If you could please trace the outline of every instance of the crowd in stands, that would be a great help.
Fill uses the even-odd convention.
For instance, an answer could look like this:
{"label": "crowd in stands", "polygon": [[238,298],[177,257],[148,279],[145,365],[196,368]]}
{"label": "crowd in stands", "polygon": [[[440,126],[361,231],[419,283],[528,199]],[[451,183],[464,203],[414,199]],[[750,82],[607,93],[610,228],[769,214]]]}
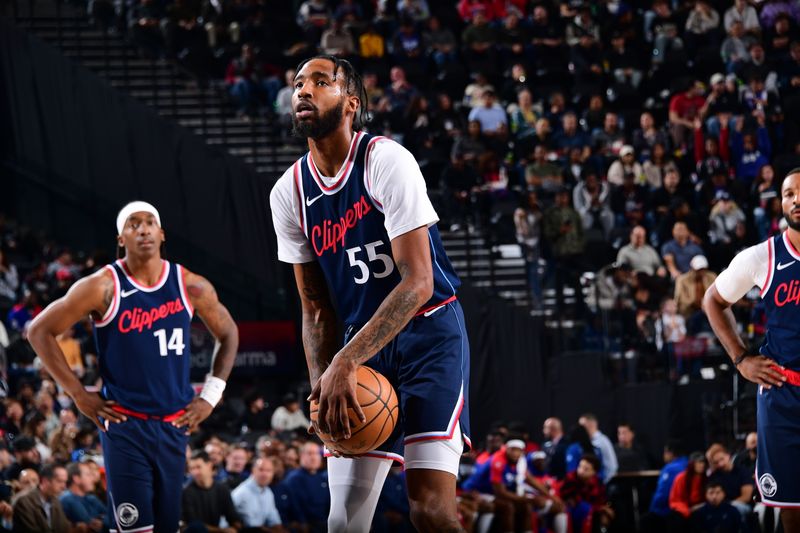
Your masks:
{"label": "crowd in stands", "polygon": [[[126,31],[147,53],[176,58],[207,77],[221,80],[242,117],[262,116],[285,134],[290,129],[293,68],[299,61],[319,52],[351,60],[362,73],[370,111],[367,129],[402,142],[417,157],[445,227],[485,231],[495,243],[519,243],[525,259],[533,309],[542,308],[545,288],[555,287],[561,314],[562,288],[591,289],[593,301],[573,312],[588,324],[583,349],[591,349],[599,329],[612,351],[654,354],[673,378],[693,373],[685,361],[708,350],[701,341],[710,331],[699,311],[701,293],[736,252],[783,230],[779,188],[788,170],[800,166],[800,68],[800,8],[796,0],[664,0],[597,3],[574,0],[465,0],[435,3],[424,0],[313,0],[286,2],[255,0],[93,0],[88,9],[100,23]],[[758,335],[762,313],[755,304],[736,307],[742,326]]]}

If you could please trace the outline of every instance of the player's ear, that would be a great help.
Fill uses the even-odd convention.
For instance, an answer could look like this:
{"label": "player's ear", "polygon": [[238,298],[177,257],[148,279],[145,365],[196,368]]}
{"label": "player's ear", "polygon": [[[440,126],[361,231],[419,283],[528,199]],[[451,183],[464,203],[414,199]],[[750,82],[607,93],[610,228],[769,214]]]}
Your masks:
{"label": "player's ear", "polygon": [[356,115],[361,104],[360,99],[357,95],[348,95],[348,107],[351,112]]}
{"label": "player's ear", "polygon": [[117,238],[117,244],[119,248],[124,248],[124,241],[122,235],[118,235]]}

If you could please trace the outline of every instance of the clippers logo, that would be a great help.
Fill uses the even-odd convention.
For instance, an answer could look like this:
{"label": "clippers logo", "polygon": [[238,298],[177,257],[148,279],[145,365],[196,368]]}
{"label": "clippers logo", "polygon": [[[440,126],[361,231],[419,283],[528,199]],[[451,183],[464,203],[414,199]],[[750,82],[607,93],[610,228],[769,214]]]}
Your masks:
{"label": "clippers logo", "polygon": [[350,208],[343,215],[338,221],[328,220],[324,220],[321,225],[316,225],[312,228],[310,233],[312,246],[317,256],[322,256],[326,251],[330,250],[335,254],[338,247],[344,247],[346,234],[351,229],[372,210],[371,206],[362,194],[361,198]]}
{"label": "clippers logo", "polygon": [[120,315],[118,323],[118,328],[121,333],[127,333],[133,331],[141,332],[146,329],[152,329],[154,323],[173,314],[177,314],[185,310],[180,298],[179,298],[148,310],[143,310],[137,307],[132,310],[125,310]]}
{"label": "clippers logo", "polygon": [[796,280],[791,280],[793,281],[781,283],[775,290],[774,295],[774,302],[777,307],[782,307],[788,304],[800,305],[800,281]]}
{"label": "clippers logo", "polygon": [[122,503],[117,508],[117,520],[121,526],[128,527],[135,524],[139,516],[139,512],[136,506],[130,503]]}
{"label": "clippers logo", "polygon": [[763,474],[759,479],[758,483],[760,488],[763,495],[767,497],[772,497],[776,494],[777,490],[777,483],[774,477],[770,474]]}

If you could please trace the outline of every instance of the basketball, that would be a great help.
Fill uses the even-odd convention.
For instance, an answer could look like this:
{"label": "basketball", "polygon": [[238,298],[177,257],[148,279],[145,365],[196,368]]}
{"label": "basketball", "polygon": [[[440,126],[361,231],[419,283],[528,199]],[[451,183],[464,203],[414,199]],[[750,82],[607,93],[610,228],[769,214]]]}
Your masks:
{"label": "basketball", "polygon": [[[397,394],[392,386],[386,378],[375,370],[365,366],[360,366],[357,371],[357,400],[366,418],[365,422],[361,423],[353,409],[348,409],[351,431],[351,435],[349,439],[333,442],[328,434],[321,432],[317,433],[328,449],[348,455],[359,455],[367,453],[382,445],[392,432],[397,421],[399,411]],[[310,418],[312,422],[317,422],[318,406],[317,401],[312,401],[310,408]]]}

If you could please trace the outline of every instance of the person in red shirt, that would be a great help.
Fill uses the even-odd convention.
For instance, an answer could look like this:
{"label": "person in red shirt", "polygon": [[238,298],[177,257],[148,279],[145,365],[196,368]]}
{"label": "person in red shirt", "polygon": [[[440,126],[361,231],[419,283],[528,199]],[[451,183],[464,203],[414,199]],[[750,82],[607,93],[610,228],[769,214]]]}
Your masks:
{"label": "person in red shirt", "polygon": [[673,143],[676,148],[686,148],[694,129],[694,119],[699,117],[699,110],[705,106],[705,99],[703,96],[703,86],[699,81],[694,81],[685,92],[674,95],[671,99],[669,105],[669,128]]}
{"label": "person in red shirt", "polygon": [[591,454],[584,454],[581,459],[577,470],[568,474],[560,488],[559,495],[567,507],[567,512],[571,515],[573,531],[575,533],[588,533],[592,531],[595,523],[601,526],[608,526],[614,518],[614,511],[609,507],[604,485],[599,481],[600,461],[596,456]]}
{"label": "person in red shirt", "polygon": [[709,467],[703,452],[695,452],[690,455],[687,469],[677,475],[670,490],[669,501],[670,508],[673,512],[669,519],[674,525],[671,530],[685,526],[692,512],[702,507],[706,500],[705,495],[705,487],[707,480],[706,470]]}
{"label": "person in red shirt", "polygon": [[502,448],[504,439],[505,437],[503,432],[498,430],[491,430],[486,437],[486,448],[480,453],[479,453],[475,459],[475,467],[479,466],[485,463],[490,459],[492,455]]}

